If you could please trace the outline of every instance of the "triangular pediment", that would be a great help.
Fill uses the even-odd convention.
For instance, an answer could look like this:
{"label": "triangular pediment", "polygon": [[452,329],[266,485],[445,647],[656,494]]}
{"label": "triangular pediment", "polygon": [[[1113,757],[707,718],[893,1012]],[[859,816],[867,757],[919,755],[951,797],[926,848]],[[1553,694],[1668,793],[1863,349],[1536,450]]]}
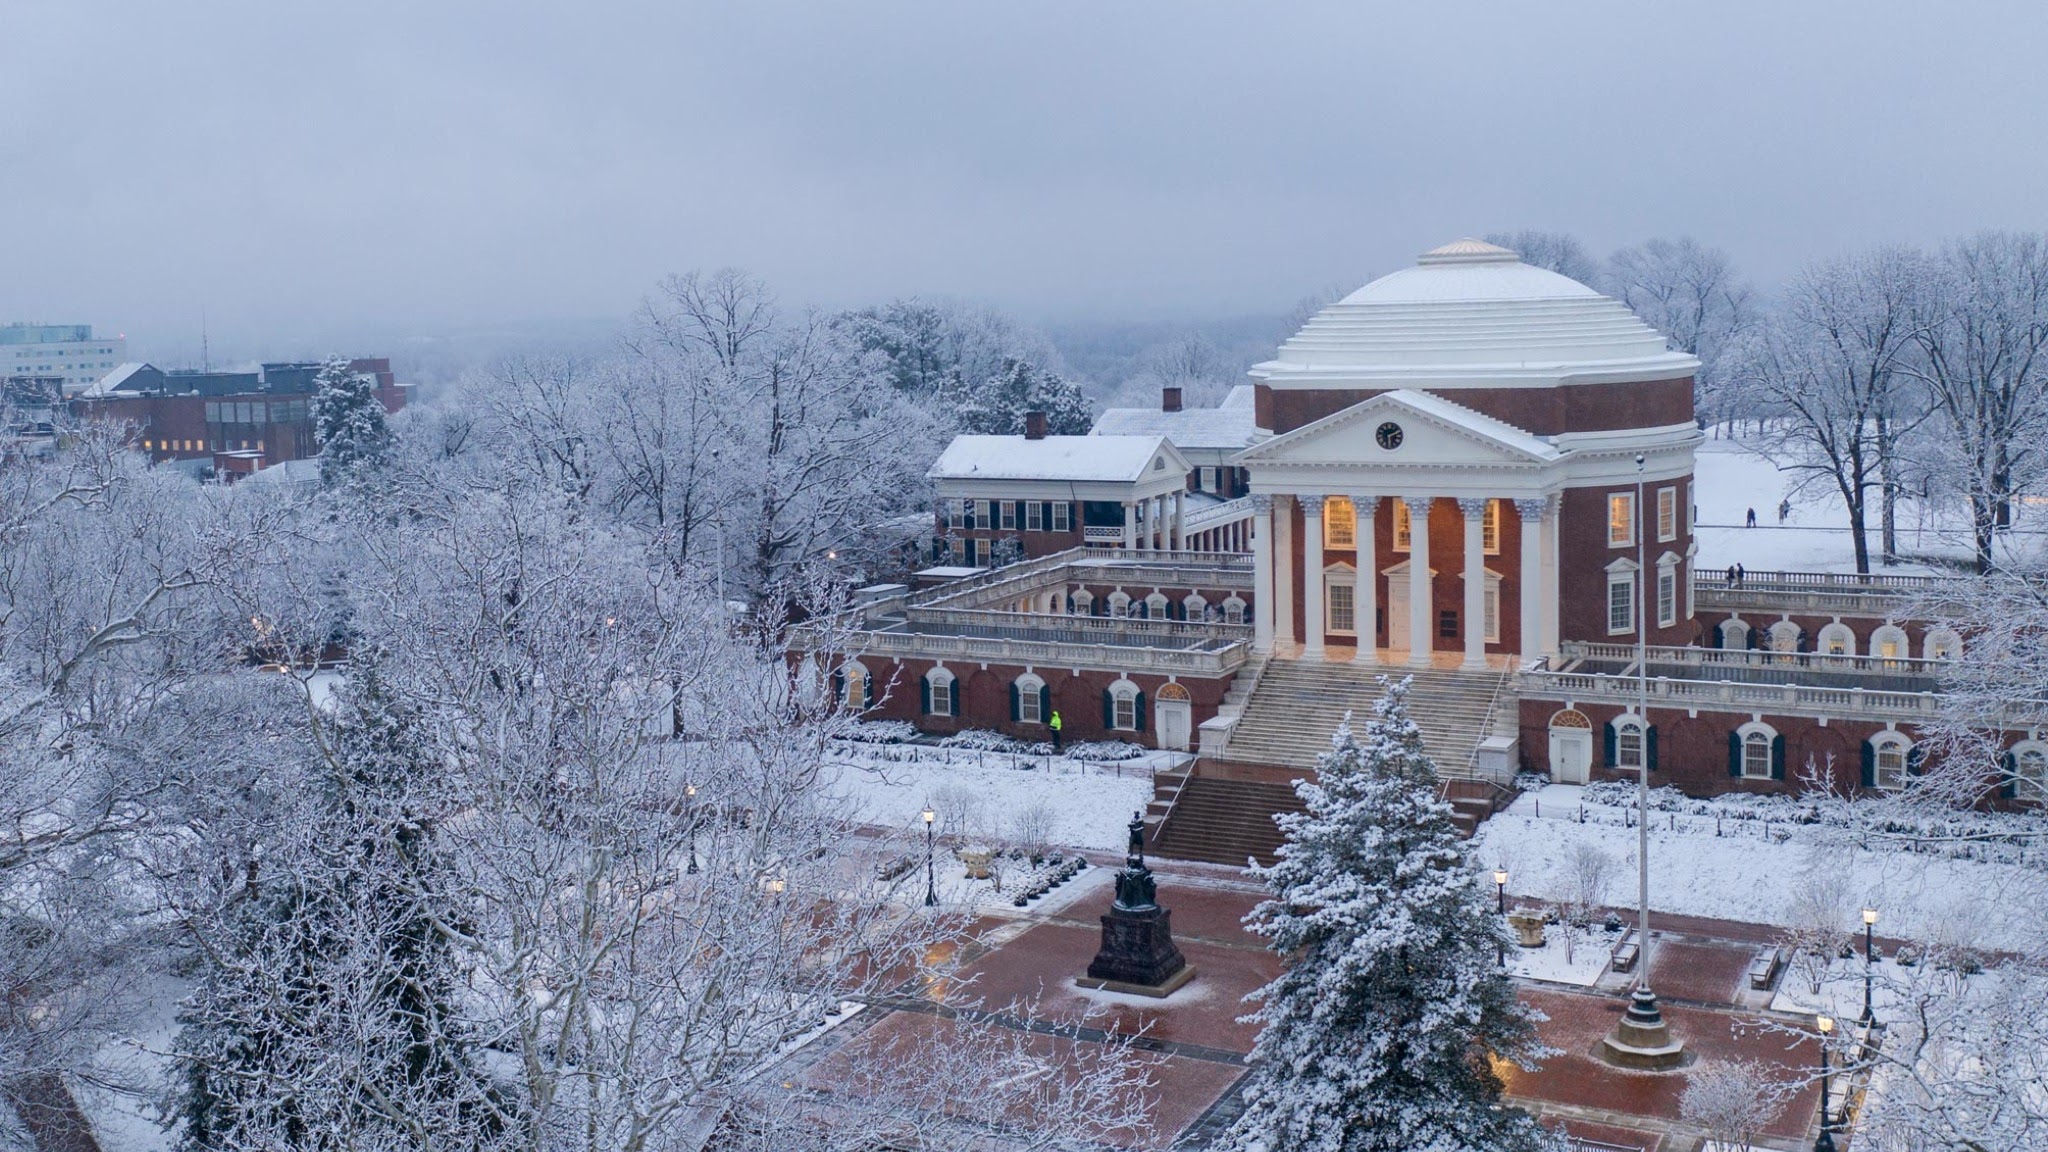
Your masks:
{"label": "triangular pediment", "polygon": [[1241,465],[1370,465],[1432,467],[1468,465],[1544,465],[1560,459],[1563,454],[1548,441],[1499,420],[1429,393],[1403,389],[1380,394],[1252,448],[1235,458]]}

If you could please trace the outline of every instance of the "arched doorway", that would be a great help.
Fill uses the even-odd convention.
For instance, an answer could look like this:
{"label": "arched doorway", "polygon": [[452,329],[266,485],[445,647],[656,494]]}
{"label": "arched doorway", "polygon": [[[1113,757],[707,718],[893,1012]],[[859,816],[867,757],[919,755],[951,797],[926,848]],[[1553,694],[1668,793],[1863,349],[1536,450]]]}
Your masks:
{"label": "arched doorway", "polygon": [[1553,777],[1558,783],[1583,784],[1589,780],[1592,757],[1593,734],[1591,720],[1576,709],[1565,709],[1554,713],[1549,722],[1549,761]]}
{"label": "arched doorway", "polygon": [[1160,748],[1181,751],[1188,750],[1192,739],[1192,706],[1190,694],[1186,688],[1176,683],[1168,683],[1160,688],[1156,697],[1155,708],[1158,740]]}

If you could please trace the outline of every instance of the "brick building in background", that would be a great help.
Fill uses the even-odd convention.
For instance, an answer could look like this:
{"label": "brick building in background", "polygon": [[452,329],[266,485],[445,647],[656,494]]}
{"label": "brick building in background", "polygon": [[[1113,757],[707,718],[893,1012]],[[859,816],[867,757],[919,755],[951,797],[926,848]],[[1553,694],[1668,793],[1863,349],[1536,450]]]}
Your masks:
{"label": "brick building in background", "polygon": [[[136,445],[155,462],[181,462],[228,477],[319,454],[310,407],[322,365],[317,362],[265,362],[258,371],[229,372],[158,369],[146,363],[125,363],[71,401],[72,413],[86,419],[116,421],[132,426]],[[387,358],[351,359],[350,370],[374,378],[376,395],[388,414],[405,408],[411,386],[397,383]]]}

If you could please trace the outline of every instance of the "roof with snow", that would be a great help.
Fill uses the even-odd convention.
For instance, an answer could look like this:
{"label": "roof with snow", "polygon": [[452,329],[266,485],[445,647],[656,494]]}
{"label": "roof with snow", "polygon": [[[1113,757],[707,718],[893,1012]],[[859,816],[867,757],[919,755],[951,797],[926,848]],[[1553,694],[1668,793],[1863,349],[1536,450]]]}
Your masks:
{"label": "roof with snow", "polygon": [[1250,446],[1257,434],[1253,404],[1255,386],[1238,384],[1218,407],[1210,408],[1191,408],[1170,412],[1154,408],[1115,408],[1105,410],[1095,422],[1089,435],[1097,437],[1109,435],[1149,435],[1167,437],[1177,448],[1235,450]]}
{"label": "roof with snow", "polygon": [[[1142,478],[1163,449],[1172,454],[1172,449],[1161,435],[1092,435],[1082,436],[1048,436],[1034,441],[1021,435],[957,435],[927,473],[934,480],[1001,479],[1085,482],[1134,482]],[[1184,473],[1185,461],[1176,461]]]}
{"label": "roof with snow", "polygon": [[1398,379],[1426,387],[1558,382],[1567,379],[1665,379],[1692,374],[1699,366],[1695,357],[1668,349],[1665,337],[1638,319],[1625,305],[1563,275],[1523,263],[1513,251],[1468,238],[1424,253],[1414,266],[1380,277],[1316,314],[1267,361],[1252,368],[1252,378],[1280,387],[1332,387],[1345,383],[1374,384]]}
{"label": "roof with snow", "polygon": [[110,395],[120,390],[127,381],[137,373],[151,367],[147,362],[124,362],[109,372],[98,381],[86,387],[79,395],[91,397]]}

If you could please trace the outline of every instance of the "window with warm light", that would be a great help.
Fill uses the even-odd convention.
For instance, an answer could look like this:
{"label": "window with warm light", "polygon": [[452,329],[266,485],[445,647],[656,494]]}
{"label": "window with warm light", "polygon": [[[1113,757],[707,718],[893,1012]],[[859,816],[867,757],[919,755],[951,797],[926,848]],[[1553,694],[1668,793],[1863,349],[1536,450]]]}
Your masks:
{"label": "window with warm light", "polygon": [[1611,547],[1627,546],[1634,543],[1634,499],[1632,494],[1626,493],[1610,494],[1608,524],[1609,542]]}
{"label": "window with warm light", "polygon": [[1331,497],[1326,500],[1323,521],[1326,548],[1347,550],[1356,548],[1356,521],[1355,508],[1350,500],[1342,497]]}
{"label": "window with warm light", "polygon": [[1500,532],[1502,509],[1502,501],[1495,499],[1487,501],[1483,517],[1482,538],[1482,552],[1488,555],[1498,555],[1500,551]]}
{"label": "window with warm light", "polygon": [[1668,542],[1676,539],[1678,530],[1677,499],[1677,487],[1665,487],[1657,490],[1656,497],[1656,508],[1658,541]]}
{"label": "window with warm light", "polygon": [[1397,499],[1393,501],[1392,549],[1396,551],[1409,551],[1411,538],[1411,513],[1406,500]]}

